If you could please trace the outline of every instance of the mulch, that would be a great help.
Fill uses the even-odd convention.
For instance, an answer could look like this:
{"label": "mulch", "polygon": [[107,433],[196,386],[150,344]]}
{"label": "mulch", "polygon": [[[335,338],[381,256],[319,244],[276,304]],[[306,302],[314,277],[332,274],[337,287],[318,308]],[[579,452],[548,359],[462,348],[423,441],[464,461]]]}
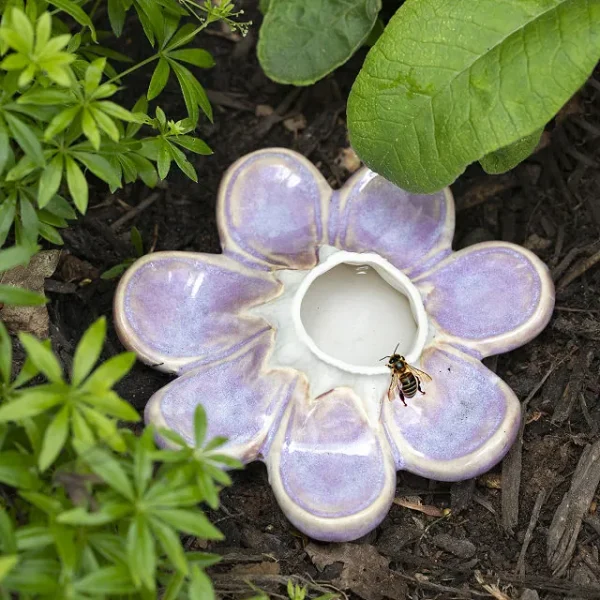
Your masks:
{"label": "mulch", "polygon": [[[458,210],[454,249],[497,238],[527,246],[549,265],[557,287],[556,310],[549,326],[539,337],[519,350],[486,360],[486,364],[513,388],[523,403],[524,424],[516,444],[502,464],[479,479],[449,485],[399,472],[396,496],[423,507],[452,508],[449,515],[437,517],[395,504],[381,527],[343,550],[309,542],[286,521],[272,496],[264,466],[257,463],[234,475],[234,485],[223,492],[221,508],[210,515],[226,536],[226,542],[206,546],[225,558],[212,572],[223,597],[251,596],[248,580],[280,599],[290,577],[307,584],[313,593],[340,590],[349,598],[474,598],[519,599],[600,598],[598,483],[600,479],[600,343],[600,70],[548,126],[540,151],[507,175],[490,176],[474,165],[452,186]],[[255,48],[260,16],[253,1],[242,2],[254,24],[247,38],[237,40],[216,26],[197,42],[215,55],[216,68],[199,74],[215,108],[214,125],[203,121],[198,132],[214,150],[213,156],[194,159],[200,177],[197,185],[178,173],[154,191],[136,183],[112,195],[102,186],[95,187],[89,213],[63,234],[66,242],[61,267],[48,283],[51,341],[67,365],[83,331],[98,315],[109,315],[116,282],[100,280],[98,274],[134,255],[128,236],[133,224],[140,229],[146,249],[220,252],[214,213],[218,182],[228,166],[247,151],[281,145],[299,151],[315,163],[334,188],[350,177],[343,151],[348,148],[344,103],[364,56],[364,50],[330,76],[312,87],[297,89],[268,81],[256,61]],[[119,387],[119,393],[141,410],[150,396],[171,379],[139,364]],[[171,118],[183,117],[185,109],[176,87],[169,87],[160,101]],[[359,560],[382,573],[379,581],[360,576]],[[120,50],[132,55],[136,48],[134,33],[122,38]],[[105,357],[123,350],[111,329]],[[145,73],[132,87],[147,85],[151,73]],[[200,546],[191,538],[189,547]]]}

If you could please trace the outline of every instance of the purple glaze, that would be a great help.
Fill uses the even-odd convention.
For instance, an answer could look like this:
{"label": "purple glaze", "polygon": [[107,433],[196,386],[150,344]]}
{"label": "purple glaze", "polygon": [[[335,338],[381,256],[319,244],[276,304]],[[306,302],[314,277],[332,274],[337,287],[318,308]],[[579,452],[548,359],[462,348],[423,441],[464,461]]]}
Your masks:
{"label": "purple glaze", "polygon": [[285,491],[300,506],[312,514],[323,517],[343,517],[360,511],[370,506],[381,493],[385,480],[381,444],[357,408],[356,400],[360,401],[350,389],[340,388],[321,396],[308,405],[302,404],[293,407],[282,448],[280,461],[281,477]]}
{"label": "purple glaze", "polygon": [[142,355],[146,361],[154,364],[166,362],[171,358],[180,359],[186,358],[192,363],[208,359],[215,360],[234,351],[242,343],[269,327],[263,320],[247,316],[241,317],[239,313],[253,305],[275,296],[280,291],[280,285],[274,278],[240,268],[238,264],[223,256],[179,253],[157,253],[147,256],[132,274],[122,290],[122,307],[117,307],[122,317],[118,322],[120,329],[126,328],[129,335],[139,340],[147,352]]}
{"label": "purple glaze", "polygon": [[[457,480],[472,477],[499,462],[519,430],[519,403],[510,389],[475,358],[518,347],[539,333],[550,319],[554,300],[552,282],[544,265],[529,251],[501,242],[481,244],[450,255],[455,213],[450,192],[421,197],[402,191],[364,168],[336,193],[300,154],[273,148],[248,155],[233,165],[223,180],[218,203],[218,223],[225,255],[158,253],[140,259],[121,280],[114,303],[118,336],[143,360],[164,370],[186,373],[154,395],[146,408],[146,421],[174,429],[192,444],[193,409],[201,402],[208,413],[208,436],[228,436],[228,451],[242,460],[265,460],[275,495],[291,522],[308,535],[326,541],[349,541],[367,533],[385,517],[394,496],[394,466],[436,479]],[[366,416],[378,414],[349,388],[336,388],[313,400],[309,394],[311,383],[301,371],[271,365],[276,328],[265,320],[249,315],[248,308],[277,299],[282,287],[267,269],[311,269],[322,242],[354,252],[377,252],[409,275],[422,293],[433,339],[421,358],[421,367],[433,377],[424,395],[409,399],[407,406],[381,399],[381,422],[369,422]],[[359,389],[376,389],[377,381],[362,382]],[[297,345],[301,341],[291,336],[282,340]],[[279,328],[287,326],[279,312]]]}
{"label": "purple glaze", "polygon": [[[436,266],[432,272],[416,280],[416,284],[424,292],[424,305],[431,318],[442,331],[458,339],[458,346],[463,342],[476,342],[466,345],[482,350],[482,355],[493,353],[484,351],[490,339],[516,331],[524,325],[537,321],[537,325],[527,333],[537,335],[550,319],[553,294],[541,294],[544,287],[552,288],[547,270],[541,262],[527,251],[515,245],[498,243],[476,245],[455,254]],[[519,346],[530,338],[515,337],[514,339],[499,340],[499,345],[494,351],[506,351]]]}
{"label": "purple glaze", "polygon": [[236,246],[251,257],[279,267],[305,268],[315,265],[317,246],[322,237],[321,202],[325,188],[330,192],[325,181],[305,159],[274,151],[262,151],[240,161],[233,167],[221,193],[219,217],[222,245],[225,253],[235,250]]}
{"label": "purple glaze", "polygon": [[416,195],[404,191],[369,171],[363,169],[349,181],[343,191],[348,195],[339,219],[340,223],[336,238],[336,245],[345,250],[357,252],[376,252],[388,260],[395,266],[413,276],[431,266],[450,253],[454,221],[453,206],[443,191],[432,195]]}
{"label": "purple glaze", "polygon": [[265,359],[272,342],[272,333],[266,333],[239,353],[231,360],[205,366],[191,370],[158,392],[150,401],[150,405],[158,405],[165,426],[178,432],[190,444],[194,443],[193,418],[196,406],[202,403],[208,415],[207,439],[217,436],[226,436],[228,440],[226,447],[244,447],[242,458],[246,463],[256,459],[262,442],[272,423],[288,403],[297,384],[297,375],[288,371],[265,368]]}
{"label": "purple glaze", "polygon": [[[408,407],[399,402],[392,403],[389,419],[386,424],[388,428],[395,428],[416,453],[437,461],[460,459],[465,460],[463,478],[471,477],[492,465],[485,465],[481,468],[479,457],[472,456],[470,465],[466,458],[482,448],[505,422],[507,415],[507,394],[512,394],[502,383],[500,379],[480,362],[453,352],[446,351],[441,347],[431,346],[423,352],[421,367],[434,380],[426,386],[426,394],[407,401]],[[515,438],[520,423],[518,418],[510,422],[511,426],[506,431],[506,442],[503,447],[504,453]],[[427,469],[420,469],[416,466],[404,464],[404,468],[429,476]],[[502,456],[493,455],[493,463],[497,462]],[[444,480],[443,473],[436,473],[436,478]],[[398,449],[398,454],[402,457],[402,449]]]}

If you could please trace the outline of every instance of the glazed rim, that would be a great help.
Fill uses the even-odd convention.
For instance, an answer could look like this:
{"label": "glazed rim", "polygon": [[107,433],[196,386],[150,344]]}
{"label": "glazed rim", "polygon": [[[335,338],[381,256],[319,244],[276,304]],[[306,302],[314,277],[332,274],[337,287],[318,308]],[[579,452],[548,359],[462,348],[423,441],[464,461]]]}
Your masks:
{"label": "glazed rim", "polygon": [[292,305],[292,322],[300,342],[305,344],[320,360],[340,369],[351,373],[365,375],[389,375],[389,370],[387,366],[353,365],[334,357],[320,349],[306,330],[301,317],[301,308],[304,297],[312,283],[318,278],[339,264],[364,265],[372,267],[384,281],[407,298],[416,324],[416,335],[411,349],[405,355],[407,362],[414,364],[418,362],[426,342],[428,333],[428,321],[421,296],[417,288],[407,276],[378,254],[372,253],[358,253],[343,251],[338,251],[312,269],[303,280],[295,294]]}

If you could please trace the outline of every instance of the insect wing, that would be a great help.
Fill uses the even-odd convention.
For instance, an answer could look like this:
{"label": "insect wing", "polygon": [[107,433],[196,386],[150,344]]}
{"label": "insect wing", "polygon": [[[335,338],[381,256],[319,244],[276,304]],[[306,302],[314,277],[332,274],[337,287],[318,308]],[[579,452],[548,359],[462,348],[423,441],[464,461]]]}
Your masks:
{"label": "insect wing", "polygon": [[389,387],[387,396],[389,401],[393,401],[396,393],[400,391],[401,384],[399,376],[395,373],[394,373]]}
{"label": "insect wing", "polygon": [[417,376],[421,378],[426,381],[432,381],[432,377],[423,371],[420,370],[410,365],[407,365],[409,370],[413,373],[413,375]]}

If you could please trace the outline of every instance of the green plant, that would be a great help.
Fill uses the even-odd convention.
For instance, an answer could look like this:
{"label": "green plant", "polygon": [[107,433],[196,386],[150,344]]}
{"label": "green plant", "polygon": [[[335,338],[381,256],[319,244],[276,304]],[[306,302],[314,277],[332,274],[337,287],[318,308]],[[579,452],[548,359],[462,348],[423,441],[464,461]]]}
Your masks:
{"label": "green plant", "polygon": [[[211,150],[194,132],[201,115],[212,120],[212,111],[205,91],[191,69],[211,67],[215,62],[207,51],[188,46],[210,23],[221,20],[244,31],[247,25],[234,22],[238,15],[231,1],[194,3],[190,0],[108,0],[108,12],[112,33],[97,29],[94,23],[100,1],[91,7],[83,0],[4,0],[0,6],[0,247],[14,237],[15,244],[34,254],[39,236],[56,245],[63,242],[58,230],[87,209],[91,175],[106,183],[111,191],[139,179],[151,187],[167,176],[173,162],[192,180],[197,181],[197,174],[185,153],[210,154]],[[127,15],[132,9],[136,12],[152,51],[146,58],[120,71],[118,66],[132,61],[112,48],[107,44],[122,33]],[[185,119],[170,120],[159,106],[149,107],[161,94],[171,74],[175,73],[188,113]],[[133,72],[154,65],[154,70],[147,92],[132,105],[126,95],[120,95]]]}
{"label": "green plant", "polygon": [[[12,343],[2,324],[0,330],[0,597],[69,599],[130,597],[174,599],[208,600],[215,595],[204,569],[218,561],[218,555],[184,550],[179,534],[188,534],[204,539],[221,539],[221,535],[197,506],[201,502],[218,505],[218,488],[231,482],[222,467],[237,468],[240,463],[219,452],[223,439],[205,442],[206,418],[200,406],[195,413],[195,444],[190,447],[177,438],[171,450],[157,449],[151,427],[138,436],[118,421],[137,422],[139,414],[111,389],[129,371],[135,358],[130,352],[114,356],[93,370],[103,347],[106,324],[101,318],[88,329],[76,350],[69,382],[65,379],[61,365],[48,345],[24,333],[19,337],[28,357],[18,374],[12,377]],[[30,385],[42,376],[47,382]]]}
{"label": "green plant", "polygon": [[116,278],[123,274],[137,259],[144,255],[143,241],[139,231],[135,226],[131,228],[130,236],[130,240],[136,255],[135,257],[130,257],[101,274],[101,278],[107,280]]}
{"label": "green plant", "polygon": [[[435,191],[453,182],[471,162],[479,161],[489,173],[503,172],[515,166],[535,149],[545,126],[585,81],[600,58],[600,3],[583,0],[453,0],[406,0],[375,42],[353,86],[348,103],[348,124],[351,143],[362,160],[372,169],[407,190],[423,193]],[[314,82],[343,62],[369,37],[377,38],[376,0],[271,0],[263,7],[266,13],[260,36],[258,55],[265,72],[275,80],[300,85]]]}

